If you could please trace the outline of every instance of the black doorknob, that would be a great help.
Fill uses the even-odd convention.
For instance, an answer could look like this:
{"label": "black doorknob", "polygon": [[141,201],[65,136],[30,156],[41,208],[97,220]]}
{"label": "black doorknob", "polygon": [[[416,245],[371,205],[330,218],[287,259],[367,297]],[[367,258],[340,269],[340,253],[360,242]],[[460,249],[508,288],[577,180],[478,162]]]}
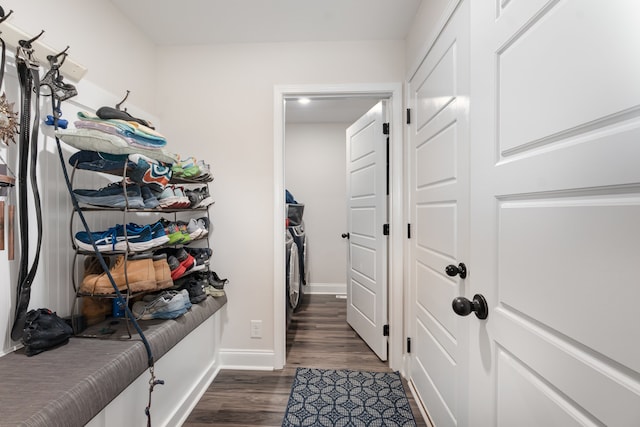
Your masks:
{"label": "black doorknob", "polygon": [[479,294],[473,296],[473,301],[469,301],[466,297],[458,297],[454,299],[452,303],[452,307],[455,313],[461,316],[466,316],[475,311],[475,315],[480,319],[486,319],[488,316],[488,307],[485,297]]}
{"label": "black doorknob", "polygon": [[350,233],[344,233],[340,236],[343,238],[349,239],[350,237]]}
{"label": "black doorknob", "polygon": [[467,275],[467,271],[465,263],[461,263],[457,266],[453,265],[448,265],[445,269],[446,274],[452,277],[453,277],[459,274],[459,275],[461,279],[465,279]]}

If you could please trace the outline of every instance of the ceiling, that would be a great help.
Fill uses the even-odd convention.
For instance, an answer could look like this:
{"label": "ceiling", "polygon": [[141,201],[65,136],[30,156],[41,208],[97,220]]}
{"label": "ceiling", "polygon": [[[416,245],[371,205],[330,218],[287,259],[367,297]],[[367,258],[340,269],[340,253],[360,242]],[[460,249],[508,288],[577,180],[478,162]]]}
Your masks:
{"label": "ceiling", "polygon": [[[179,2],[164,0],[109,0],[157,45],[189,45],[227,43],[261,43],[288,42],[404,40],[407,32],[422,0],[183,0]],[[360,98],[337,98],[333,99],[315,99],[310,104],[301,105],[296,102],[288,102],[285,116],[287,123],[354,122],[376,102],[372,99]]]}
{"label": "ceiling", "polygon": [[380,40],[403,40],[422,0],[183,0],[179,2],[167,0],[110,0],[113,4],[152,40],[159,45],[185,45],[223,43],[300,42],[311,41]]}

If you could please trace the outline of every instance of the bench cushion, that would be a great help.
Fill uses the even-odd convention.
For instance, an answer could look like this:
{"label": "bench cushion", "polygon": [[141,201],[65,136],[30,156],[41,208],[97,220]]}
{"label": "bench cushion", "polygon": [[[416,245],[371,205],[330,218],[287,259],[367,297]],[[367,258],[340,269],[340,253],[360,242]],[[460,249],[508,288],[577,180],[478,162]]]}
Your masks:
{"label": "bench cushion", "polygon": [[[122,340],[72,337],[67,344],[32,357],[27,357],[23,348],[0,358],[0,426],[83,426],[95,416],[136,379],[148,369],[146,349],[138,336],[134,335],[132,339]],[[226,304],[227,300],[225,296],[218,298],[208,298],[200,304],[196,304],[185,314],[177,319],[141,321],[140,325],[151,346],[155,361],[160,358],[183,338]],[[161,379],[163,372],[156,372],[156,376]]]}

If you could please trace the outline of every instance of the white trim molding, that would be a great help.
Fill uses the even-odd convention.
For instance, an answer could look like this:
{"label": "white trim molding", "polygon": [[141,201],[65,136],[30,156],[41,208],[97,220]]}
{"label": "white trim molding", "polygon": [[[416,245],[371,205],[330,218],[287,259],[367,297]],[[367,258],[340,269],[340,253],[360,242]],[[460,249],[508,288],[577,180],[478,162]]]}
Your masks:
{"label": "white trim molding", "polygon": [[404,348],[403,307],[403,235],[404,226],[403,195],[403,120],[402,107],[403,99],[402,83],[373,83],[369,84],[342,84],[332,85],[314,84],[306,85],[274,85],[274,365],[275,370],[284,368],[286,352],[285,283],[285,246],[282,225],[285,221],[284,188],[284,128],[285,124],[284,99],[301,96],[364,96],[377,95],[390,101],[389,106],[391,134],[390,161],[390,205],[389,218],[390,228],[388,286],[390,335],[389,340],[389,366],[395,370],[403,370],[402,361]]}

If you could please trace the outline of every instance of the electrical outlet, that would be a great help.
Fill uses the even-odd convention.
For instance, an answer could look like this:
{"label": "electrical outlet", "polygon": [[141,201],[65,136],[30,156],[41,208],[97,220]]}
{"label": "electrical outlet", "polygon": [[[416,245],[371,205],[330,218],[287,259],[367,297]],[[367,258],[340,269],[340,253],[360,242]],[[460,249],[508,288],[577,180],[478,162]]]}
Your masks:
{"label": "electrical outlet", "polygon": [[251,320],[251,329],[250,334],[251,338],[262,338],[262,321],[260,320]]}

